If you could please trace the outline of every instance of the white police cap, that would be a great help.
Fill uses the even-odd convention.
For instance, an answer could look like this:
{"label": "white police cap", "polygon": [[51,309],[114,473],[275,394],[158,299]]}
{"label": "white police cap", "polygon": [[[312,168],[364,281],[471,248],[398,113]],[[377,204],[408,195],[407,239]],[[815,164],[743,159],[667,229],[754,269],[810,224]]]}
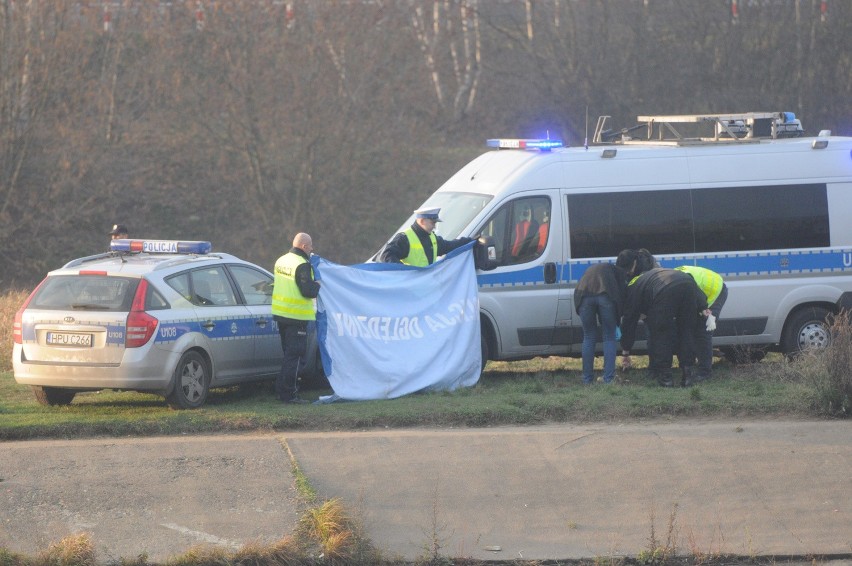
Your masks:
{"label": "white police cap", "polygon": [[436,222],[440,222],[441,220],[439,217],[440,212],[440,208],[429,208],[427,209],[420,209],[414,211],[416,218],[430,219]]}

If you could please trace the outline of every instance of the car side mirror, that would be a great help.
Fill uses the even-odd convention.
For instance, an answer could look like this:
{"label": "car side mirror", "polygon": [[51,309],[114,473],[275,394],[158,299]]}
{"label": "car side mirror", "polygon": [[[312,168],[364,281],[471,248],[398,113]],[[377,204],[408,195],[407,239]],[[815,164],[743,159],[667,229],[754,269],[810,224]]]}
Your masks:
{"label": "car side mirror", "polygon": [[496,249],[492,236],[480,236],[474,248],[474,261],[476,269],[484,271],[489,271],[497,268]]}

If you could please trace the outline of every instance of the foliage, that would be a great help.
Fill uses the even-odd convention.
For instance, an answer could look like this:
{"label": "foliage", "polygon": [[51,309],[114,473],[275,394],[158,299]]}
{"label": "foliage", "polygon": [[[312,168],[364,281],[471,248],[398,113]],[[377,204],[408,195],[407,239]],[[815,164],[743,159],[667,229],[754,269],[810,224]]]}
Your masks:
{"label": "foliage", "polygon": [[[852,3],[836,2],[824,16],[816,3],[750,2],[733,17],[729,0],[689,0],[681,2],[488,2],[481,0],[446,2],[111,2],[111,23],[105,30],[101,3],[58,0],[51,2],[1,2],[0,9],[0,248],[4,253],[0,288],[31,287],[45,272],[70,260],[105,248],[108,228],[116,222],[128,223],[132,236],[199,239],[263,265],[271,265],[296,231],[312,232],[318,253],[335,262],[360,262],[372,255],[442,181],[483,150],[482,140],[495,136],[534,137],[549,134],[580,144],[598,114],[612,115],[614,127],[628,126],[638,114],[793,110],[800,114],[809,134],[825,128],[841,134],[852,132],[848,49],[828,58],[852,33]],[[206,5],[202,21],[194,12]]]}
{"label": "foliage", "polygon": [[6,371],[11,370],[11,351],[13,340],[12,334],[14,317],[26,299],[29,293],[28,291],[21,291],[14,290],[3,293],[0,293],[0,352],[4,353],[0,359],[0,371]]}
{"label": "foliage", "polygon": [[852,413],[852,357],[852,318],[848,311],[843,311],[833,319],[831,326],[831,341],[828,347],[822,351],[804,354],[786,364],[782,365],[778,373],[780,378],[803,384],[807,387],[812,411],[817,415],[831,417],[849,417]]}

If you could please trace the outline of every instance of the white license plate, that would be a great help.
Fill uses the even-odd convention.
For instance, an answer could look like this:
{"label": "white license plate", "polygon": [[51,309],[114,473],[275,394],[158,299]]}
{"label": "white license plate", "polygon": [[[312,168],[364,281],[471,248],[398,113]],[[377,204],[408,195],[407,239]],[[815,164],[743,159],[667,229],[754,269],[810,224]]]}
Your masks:
{"label": "white license plate", "polygon": [[47,344],[53,345],[72,346],[91,347],[93,334],[77,333],[55,332],[47,332]]}

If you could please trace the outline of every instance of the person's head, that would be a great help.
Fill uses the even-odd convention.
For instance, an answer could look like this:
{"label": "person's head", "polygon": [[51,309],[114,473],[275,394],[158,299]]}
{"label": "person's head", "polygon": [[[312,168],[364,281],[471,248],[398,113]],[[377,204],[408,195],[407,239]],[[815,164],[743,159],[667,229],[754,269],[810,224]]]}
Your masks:
{"label": "person's head", "polygon": [[525,221],[529,222],[532,218],[532,213],[531,209],[528,205],[524,205],[521,211],[520,217],[520,221]]}
{"label": "person's head", "polygon": [[617,256],[615,265],[623,270],[628,276],[632,277],[637,265],[637,257],[638,255],[637,250],[629,249],[624,249]]}
{"label": "person's head", "polygon": [[653,255],[646,249],[642,247],[642,249],[637,250],[637,257],[636,276],[659,266]]}
{"label": "person's head", "polygon": [[306,233],[298,233],[294,238],[292,245],[295,248],[301,249],[303,251],[308,255],[312,254],[313,248],[312,239],[310,235]]}
{"label": "person's head", "polygon": [[440,212],[440,208],[433,208],[429,209],[422,209],[415,211],[415,223],[428,233],[431,233],[436,228],[437,222],[441,221],[439,217]]}
{"label": "person's head", "polygon": [[130,236],[127,227],[123,224],[114,224],[109,234],[112,240],[119,239],[126,239]]}

